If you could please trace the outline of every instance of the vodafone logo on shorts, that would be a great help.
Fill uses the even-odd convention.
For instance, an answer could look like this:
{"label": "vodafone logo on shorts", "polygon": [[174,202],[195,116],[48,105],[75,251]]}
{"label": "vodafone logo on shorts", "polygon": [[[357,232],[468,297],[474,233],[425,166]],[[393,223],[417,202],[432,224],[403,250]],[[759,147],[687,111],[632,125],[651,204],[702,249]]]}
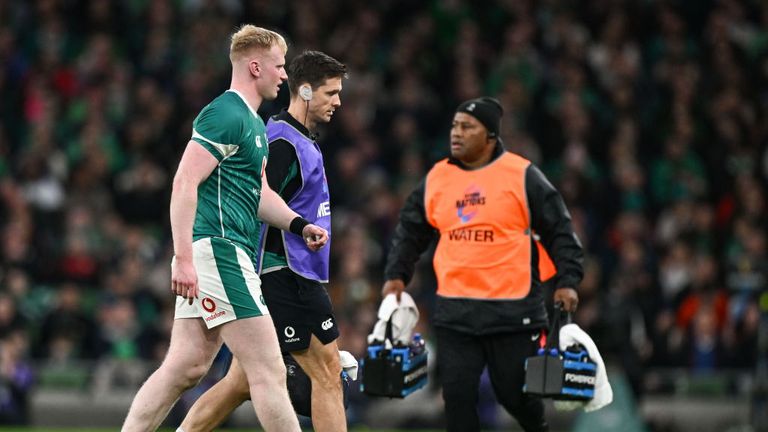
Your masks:
{"label": "vodafone logo on shorts", "polygon": [[210,298],[206,297],[201,301],[201,305],[204,310],[211,314],[205,318],[206,323],[207,322],[226,315],[226,310],[221,310],[215,313],[213,313],[216,309],[216,303]]}
{"label": "vodafone logo on shorts", "polygon": [[211,298],[205,297],[201,302],[201,304],[204,310],[209,313],[213,312],[216,308],[216,304],[215,303]]}
{"label": "vodafone logo on shorts", "polygon": [[294,328],[290,326],[286,326],[283,333],[287,337],[284,340],[285,343],[289,343],[298,341],[301,339],[298,337],[294,337],[295,335],[295,330]]}
{"label": "vodafone logo on shorts", "polygon": [[295,331],[292,326],[288,326],[284,329],[284,333],[286,337],[290,338],[294,336],[295,335]]}

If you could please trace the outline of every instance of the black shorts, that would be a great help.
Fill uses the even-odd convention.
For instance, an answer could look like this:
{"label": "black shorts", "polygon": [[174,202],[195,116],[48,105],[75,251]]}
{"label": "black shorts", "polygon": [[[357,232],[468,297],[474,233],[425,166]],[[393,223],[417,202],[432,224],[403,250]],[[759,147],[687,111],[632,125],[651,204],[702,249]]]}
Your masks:
{"label": "black shorts", "polygon": [[287,268],[261,275],[262,287],[262,292],[276,329],[282,352],[292,352],[308,349],[310,341],[310,335],[314,334],[323,344],[327,344],[337,339],[340,334],[333,314],[332,305],[326,289],[321,283],[301,277]]}

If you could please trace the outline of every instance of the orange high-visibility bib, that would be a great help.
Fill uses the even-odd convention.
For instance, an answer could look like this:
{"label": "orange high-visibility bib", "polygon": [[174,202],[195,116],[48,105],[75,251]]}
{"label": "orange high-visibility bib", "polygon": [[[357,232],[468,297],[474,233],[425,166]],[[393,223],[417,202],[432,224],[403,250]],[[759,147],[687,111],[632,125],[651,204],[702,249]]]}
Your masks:
{"label": "orange high-visibility bib", "polygon": [[[440,231],[440,236],[433,262],[438,282],[438,294],[447,297],[482,299],[519,299],[528,295],[531,287],[531,247],[533,243],[525,185],[525,174],[530,162],[519,156],[506,152],[486,166],[475,170],[465,170],[445,160],[437,163],[427,175],[425,189],[425,210],[428,221]],[[544,280],[555,274],[555,267],[544,249],[538,242],[540,279]]]}

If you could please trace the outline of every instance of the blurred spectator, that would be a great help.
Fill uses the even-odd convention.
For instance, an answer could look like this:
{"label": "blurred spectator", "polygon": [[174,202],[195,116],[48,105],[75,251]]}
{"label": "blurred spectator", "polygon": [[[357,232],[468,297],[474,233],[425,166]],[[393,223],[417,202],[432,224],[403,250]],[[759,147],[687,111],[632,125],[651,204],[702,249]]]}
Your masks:
{"label": "blurred spectator", "polygon": [[29,345],[29,340],[22,328],[4,334],[0,339],[0,424],[9,425],[23,425],[29,423],[29,394],[34,381],[33,370],[27,359],[27,352]]}
{"label": "blurred spectator", "polygon": [[121,359],[134,359],[139,357],[139,351],[138,339],[141,329],[136,319],[136,311],[133,303],[129,299],[117,297],[103,302],[99,306],[97,312],[98,333],[96,343],[96,352],[98,357]]}
{"label": "blurred spectator", "polygon": [[723,364],[722,342],[715,321],[714,311],[710,308],[701,308],[695,314],[690,329],[689,336],[686,340],[687,347],[686,352],[687,361],[684,366],[691,368],[694,373],[710,373]]}
{"label": "blurred spectator", "polygon": [[27,320],[18,312],[16,301],[12,296],[4,292],[0,292],[0,338],[16,331],[25,330],[27,327]]}
{"label": "blurred spectator", "polygon": [[60,361],[71,359],[91,359],[96,358],[95,346],[97,329],[93,319],[87,315],[81,287],[73,283],[65,283],[58,288],[55,305],[43,318],[36,344],[34,348],[37,356],[43,358],[54,358]]}

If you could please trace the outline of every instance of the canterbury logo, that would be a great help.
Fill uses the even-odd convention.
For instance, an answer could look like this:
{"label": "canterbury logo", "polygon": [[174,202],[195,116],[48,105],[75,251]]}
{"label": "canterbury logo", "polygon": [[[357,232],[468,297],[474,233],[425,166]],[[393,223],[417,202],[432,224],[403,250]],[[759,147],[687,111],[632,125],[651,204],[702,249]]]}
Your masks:
{"label": "canterbury logo", "polygon": [[333,325],[332,318],[329,318],[321,324],[321,328],[324,330],[327,330],[333,327]]}

